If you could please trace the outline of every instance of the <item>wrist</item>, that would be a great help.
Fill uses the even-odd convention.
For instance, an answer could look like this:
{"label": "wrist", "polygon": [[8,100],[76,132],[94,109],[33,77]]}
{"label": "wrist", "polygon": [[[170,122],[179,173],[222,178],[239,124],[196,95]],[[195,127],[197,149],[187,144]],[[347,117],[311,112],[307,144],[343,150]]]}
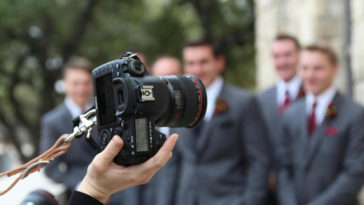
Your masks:
{"label": "wrist", "polygon": [[105,204],[110,195],[107,191],[108,190],[102,190],[91,182],[85,178],[81,183],[77,189],[77,191],[81,192],[88,195],[104,204]]}

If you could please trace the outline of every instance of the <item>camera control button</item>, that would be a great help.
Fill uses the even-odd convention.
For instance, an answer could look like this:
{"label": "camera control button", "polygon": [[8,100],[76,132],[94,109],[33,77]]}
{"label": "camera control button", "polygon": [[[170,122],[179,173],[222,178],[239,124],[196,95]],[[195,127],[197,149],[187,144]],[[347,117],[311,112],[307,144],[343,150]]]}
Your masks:
{"label": "camera control button", "polygon": [[124,128],[125,129],[128,127],[127,122],[125,120],[121,120],[120,122],[120,126]]}
{"label": "camera control button", "polygon": [[114,134],[119,135],[121,136],[122,134],[122,129],[119,127],[118,127],[114,129]]}

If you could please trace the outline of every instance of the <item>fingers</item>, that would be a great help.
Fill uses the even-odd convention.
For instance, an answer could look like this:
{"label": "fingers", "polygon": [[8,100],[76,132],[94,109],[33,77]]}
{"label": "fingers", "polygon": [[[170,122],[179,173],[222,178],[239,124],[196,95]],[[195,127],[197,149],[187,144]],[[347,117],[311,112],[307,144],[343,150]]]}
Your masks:
{"label": "fingers", "polygon": [[[174,134],[170,135],[164,144],[161,148],[160,151],[162,150],[162,152],[172,152],[173,149],[175,145],[178,138],[178,134]],[[158,151],[157,155],[159,153]]]}
{"label": "fingers", "polygon": [[122,138],[116,135],[115,135],[104,150],[100,153],[98,157],[101,159],[100,165],[102,166],[106,166],[110,164],[120,151],[122,148],[124,144]]}
{"label": "fingers", "polygon": [[64,134],[60,137],[68,137],[70,135],[68,134]]}
{"label": "fingers", "polygon": [[172,151],[175,146],[178,136],[177,134],[172,134],[166,141],[159,151],[158,151],[156,155],[146,162],[146,167],[149,168],[155,169],[155,171],[156,171],[166,164],[166,162],[170,159],[172,155]]}

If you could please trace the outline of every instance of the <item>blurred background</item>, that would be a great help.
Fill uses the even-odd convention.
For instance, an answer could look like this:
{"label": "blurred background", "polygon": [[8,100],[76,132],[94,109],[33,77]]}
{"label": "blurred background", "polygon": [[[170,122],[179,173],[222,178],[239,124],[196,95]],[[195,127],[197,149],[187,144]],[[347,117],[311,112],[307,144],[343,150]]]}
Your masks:
{"label": "blurred background", "polygon": [[[0,5],[0,172],[5,171],[29,160],[38,155],[40,132],[40,119],[43,114],[54,108],[63,101],[62,76],[61,67],[70,57],[75,55],[88,58],[95,67],[113,59],[119,58],[120,54],[128,51],[141,52],[146,58],[147,62],[152,63],[158,56],[166,54],[181,57],[181,47],[187,39],[205,37],[217,44],[221,47],[228,60],[225,75],[228,81],[236,85],[251,89],[255,89],[255,71],[254,28],[255,24],[253,0],[210,0],[206,1],[192,0],[138,0],[128,1],[110,0],[106,1],[94,0],[30,0],[26,1],[8,0],[2,0]],[[56,186],[41,173],[24,180],[6,195],[0,198],[0,204],[17,204],[27,193],[38,188],[50,190],[55,194],[61,193],[62,187]],[[8,180],[4,177],[0,181],[2,189],[7,186]]]}
{"label": "blurred background", "polygon": [[340,55],[342,69],[337,84],[340,89],[364,104],[364,60],[364,37],[364,2],[360,0],[237,0],[138,0],[128,1],[110,0],[106,1],[94,0],[29,0],[25,1],[11,0],[1,0],[0,5],[0,150],[1,160],[0,170],[4,171],[35,156],[38,152],[38,147],[40,132],[40,117],[60,103],[63,98],[61,78],[61,66],[73,55],[83,56],[91,60],[94,67],[117,58],[125,51],[143,52],[148,62],[153,62],[155,58],[163,54],[181,56],[181,46],[185,40],[204,36],[220,46],[227,59],[227,68],[224,74],[227,81],[254,91],[265,88],[273,84],[277,79],[270,55],[270,43],[278,33],[286,33],[297,36],[303,45],[319,41],[329,42]]}
{"label": "blurred background", "polygon": [[83,56],[91,60],[95,67],[103,63],[118,58],[124,51],[133,51],[143,53],[148,62],[152,62],[158,56],[165,54],[180,56],[181,46],[186,39],[204,36],[221,45],[224,52],[228,59],[226,74],[228,81],[240,86],[254,88],[255,84],[254,47],[254,2],[250,0],[235,0],[231,1],[217,0],[204,1],[192,0],[156,0],[152,1],[142,0],[127,1],[111,0],[107,1],[91,0],[37,0],[21,1],[5,0],[0,3],[0,140],[12,143],[18,152],[21,162],[30,159],[38,152],[40,117],[60,103],[62,99],[61,72],[62,65],[73,55]]}

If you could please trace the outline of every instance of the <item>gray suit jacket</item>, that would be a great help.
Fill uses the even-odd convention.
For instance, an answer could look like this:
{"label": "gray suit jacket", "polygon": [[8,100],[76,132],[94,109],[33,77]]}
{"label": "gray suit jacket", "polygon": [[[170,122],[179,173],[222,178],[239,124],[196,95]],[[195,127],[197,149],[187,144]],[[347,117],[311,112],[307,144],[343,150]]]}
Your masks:
{"label": "gray suit jacket", "polygon": [[[271,159],[272,165],[272,167],[275,160],[276,162],[276,158],[274,158],[276,155],[277,140],[278,140],[280,134],[280,130],[282,125],[282,120],[280,115],[278,111],[279,109],[277,103],[277,86],[274,86],[260,93],[257,96],[261,112],[267,128],[269,138],[270,146],[269,145],[271,155],[269,155],[273,158]],[[299,99],[304,95],[303,90],[301,90],[298,95],[296,100],[293,103],[297,101]]]}
{"label": "gray suit jacket", "polygon": [[353,205],[358,204],[357,195],[364,181],[364,113],[364,109],[349,98],[337,93],[333,101],[333,104],[337,111],[335,116],[327,116],[322,124],[317,128],[310,138],[308,135],[307,116],[305,110],[305,103],[304,99],[289,107],[284,114],[282,132],[279,142],[279,151],[278,193],[280,204],[285,205],[301,205],[309,203],[316,205]]}
{"label": "gray suit jacket", "polygon": [[162,200],[157,204],[182,204],[186,205],[199,204],[219,205],[262,204],[264,200],[267,187],[268,161],[267,144],[265,128],[260,114],[256,100],[251,94],[234,87],[224,84],[219,99],[225,99],[229,108],[225,111],[214,115],[210,121],[206,123],[202,129],[200,136],[195,136],[194,129],[183,128],[172,130],[171,133],[176,132],[180,135],[172,158],[165,168],[161,170],[164,175],[161,182],[162,186],[159,190],[162,192],[159,195]]}
{"label": "gray suit jacket", "polygon": [[[55,159],[45,167],[45,171],[46,175],[57,182],[65,184],[69,190],[71,189],[80,182],[86,173],[87,167],[97,153],[86,141],[84,138],[74,139],[67,153]],[[41,124],[41,131],[40,152],[42,153],[51,147],[61,135],[71,133],[73,130],[72,115],[64,104],[63,104],[42,116]]]}
{"label": "gray suit jacket", "polygon": [[271,158],[272,166],[273,166],[274,157],[276,152],[276,148],[275,150],[277,139],[280,133],[281,121],[278,111],[277,98],[277,87],[275,86],[273,87],[268,89],[260,93],[257,96],[258,101],[260,108],[269,136],[269,147],[271,155],[269,155],[273,158]]}

